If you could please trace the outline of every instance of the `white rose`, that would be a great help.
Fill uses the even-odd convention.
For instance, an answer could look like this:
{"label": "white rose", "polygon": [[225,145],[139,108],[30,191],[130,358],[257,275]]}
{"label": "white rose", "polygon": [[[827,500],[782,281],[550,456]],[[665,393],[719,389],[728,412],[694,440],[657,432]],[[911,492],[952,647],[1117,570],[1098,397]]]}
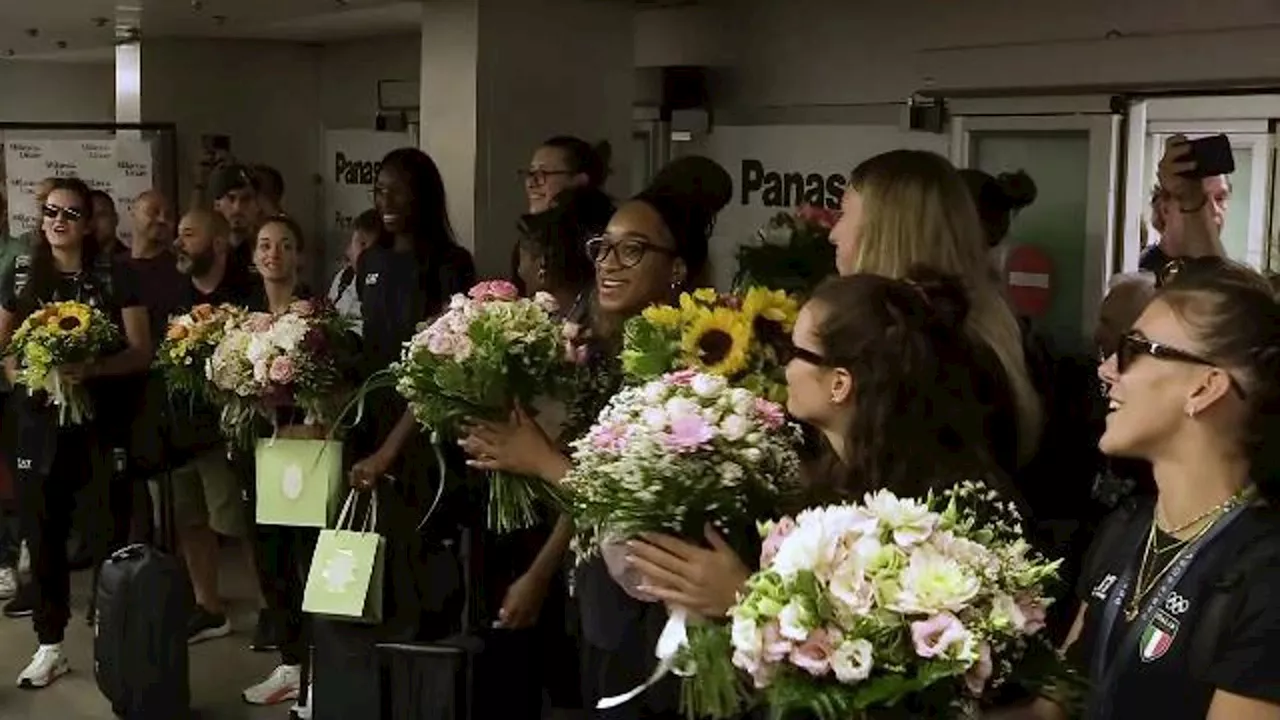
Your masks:
{"label": "white rose", "polygon": [[697,374],[692,379],[690,385],[695,394],[703,398],[711,398],[721,393],[724,389],[727,383],[723,377],[718,375],[702,374]]}
{"label": "white rose", "polygon": [[749,391],[742,388],[734,388],[729,391],[729,396],[732,406],[737,414],[746,415],[750,415],[755,406],[755,396]]}
{"label": "white rose", "polygon": [[723,420],[720,424],[720,430],[722,435],[727,439],[731,441],[737,441],[745,436],[751,425],[747,419],[739,415],[730,415]]}
{"label": "white rose", "polygon": [[698,414],[699,406],[691,400],[681,397],[675,397],[668,400],[665,404],[665,408],[668,414],[672,417],[678,417]]}
{"label": "white rose", "polygon": [[797,642],[803,642],[808,636],[811,629],[807,626],[810,621],[809,612],[794,599],[781,609],[778,618],[781,636]]}
{"label": "white rose", "polygon": [[797,526],[782,542],[770,566],[785,579],[791,579],[801,571],[810,570],[823,578],[830,569],[835,549],[835,542],[826,534],[824,525],[819,515],[812,515],[807,518],[802,515],[797,521]]}
{"label": "white rose", "polygon": [[858,638],[851,640],[846,640],[838,646],[831,658],[831,665],[837,680],[843,683],[849,684],[861,681],[868,678],[873,667],[873,645],[865,639]]}
{"label": "white rose", "polygon": [[661,382],[652,382],[645,385],[642,391],[645,402],[652,405],[656,405],[662,402],[665,397],[666,392],[666,388]]}
{"label": "white rose", "polygon": [[865,574],[865,567],[854,555],[846,555],[844,559],[833,568],[829,582],[829,590],[832,596],[842,604],[852,614],[861,616],[867,614],[871,609],[875,595],[875,588]]}

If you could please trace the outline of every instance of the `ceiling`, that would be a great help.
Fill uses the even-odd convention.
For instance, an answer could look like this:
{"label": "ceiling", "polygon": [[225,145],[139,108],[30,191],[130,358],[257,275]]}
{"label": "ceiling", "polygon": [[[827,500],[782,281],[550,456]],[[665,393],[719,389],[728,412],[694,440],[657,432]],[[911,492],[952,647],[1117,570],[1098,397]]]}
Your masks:
{"label": "ceiling", "polygon": [[110,58],[115,40],[135,31],[143,37],[211,37],[273,39],[316,42],[415,31],[421,22],[421,3],[381,0],[0,0],[0,58],[29,59],[93,60]]}

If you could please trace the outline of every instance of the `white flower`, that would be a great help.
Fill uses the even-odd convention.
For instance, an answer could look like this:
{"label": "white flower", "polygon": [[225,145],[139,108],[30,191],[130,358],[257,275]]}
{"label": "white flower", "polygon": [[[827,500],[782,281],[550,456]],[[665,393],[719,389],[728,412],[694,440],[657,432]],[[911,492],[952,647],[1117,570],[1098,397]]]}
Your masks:
{"label": "white flower", "polygon": [[871,609],[875,595],[875,587],[865,574],[865,565],[851,554],[846,554],[842,561],[838,563],[832,572],[829,582],[829,593],[849,612],[855,615],[866,615]]}
{"label": "white flower", "polygon": [[932,547],[925,545],[915,549],[900,577],[901,587],[893,603],[893,609],[900,612],[934,615],[943,611],[958,611],[964,608],[966,603],[975,597],[981,588],[980,580],[960,563],[942,554]]}
{"label": "white flower", "polygon": [[797,522],[797,526],[782,542],[770,567],[785,579],[792,579],[801,571],[813,571],[821,577],[826,575],[832,561],[835,549],[834,539],[826,534],[824,525],[820,516],[815,513],[806,517],[803,513]]}
{"label": "white flower", "polygon": [[726,417],[720,424],[720,430],[722,435],[728,440],[735,442],[743,438],[751,427],[750,421],[743,417],[737,414]]}
{"label": "white flower", "polygon": [[796,599],[792,599],[781,611],[778,616],[781,636],[797,642],[802,642],[808,637],[810,630],[808,626],[810,619],[808,612]]}
{"label": "white flower", "polygon": [[838,681],[849,684],[861,681],[868,678],[873,667],[873,646],[868,640],[860,638],[850,640],[846,640],[839,645],[831,658],[831,666]]}
{"label": "white flower", "polygon": [[693,377],[691,381],[690,386],[694,393],[700,397],[705,398],[711,398],[721,393],[727,385],[727,381],[722,376],[707,374],[698,374]]}
{"label": "white flower", "polygon": [[665,407],[666,411],[672,418],[697,414],[699,410],[699,406],[693,401],[683,397],[674,397],[665,402]]}
{"label": "white flower", "polygon": [[743,468],[738,464],[731,462],[723,462],[719,468],[720,476],[724,481],[733,482],[739,480],[744,476]]}
{"label": "white flower", "polygon": [[895,542],[904,547],[910,547],[926,540],[939,521],[938,515],[930,511],[924,503],[911,499],[903,499],[883,490],[873,494],[868,494],[865,500],[867,512],[876,517],[892,531]]}
{"label": "white flower", "polygon": [[554,296],[544,291],[539,291],[534,294],[533,300],[534,304],[549,314],[553,314],[558,312],[559,308],[558,304]]}
{"label": "white flower", "polygon": [[759,625],[753,620],[742,616],[735,616],[732,624],[731,635],[733,645],[737,650],[757,656],[761,653],[763,644],[763,632]]}
{"label": "white flower", "polygon": [[643,398],[647,404],[654,405],[661,403],[666,396],[667,387],[662,381],[654,381],[645,385],[642,390]]}
{"label": "white flower", "polygon": [[662,430],[668,425],[668,416],[662,409],[651,407],[643,410],[641,414],[641,421],[649,428],[655,430]]}

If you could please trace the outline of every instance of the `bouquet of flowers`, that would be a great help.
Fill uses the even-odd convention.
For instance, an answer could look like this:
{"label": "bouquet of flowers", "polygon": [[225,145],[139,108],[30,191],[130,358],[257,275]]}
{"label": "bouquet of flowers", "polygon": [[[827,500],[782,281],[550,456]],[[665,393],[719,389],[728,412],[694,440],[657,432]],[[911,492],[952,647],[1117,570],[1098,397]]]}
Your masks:
{"label": "bouquet of flowers", "polygon": [[769,220],[756,234],[757,244],[740,246],[737,255],[738,268],[734,281],[734,287],[762,285],[801,295],[808,294],[823,278],[836,273],[833,249],[829,241],[829,233],[839,218],[838,211],[803,203],[794,213],[779,213]]}
{"label": "bouquet of flowers", "polygon": [[965,483],[936,499],[922,502],[896,497],[885,490],[868,496],[862,504],[816,508],[766,526],[760,571],[752,577],[732,613],[732,664],[747,672],[770,706],[780,715],[803,709],[824,720],[872,717],[971,717],[987,693],[1009,682],[1046,685],[1067,672],[1040,635],[1046,611],[1045,586],[1060,565],[1037,557],[1023,539],[1017,511],[981,483]]}
{"label": "bouquet of flowers", "polygon": [[221,423],[224,434],[233,442],[245,448],[253,442],[255,421],[260,418],[275,423],[276,408],[292,406],[303,410],[307,425],[328,425],[336,420],[342,405],[338,392],[343,383],[341,362],[350,322],[328,305],[305,300],[295,302],[283,314],[248,313],[228,323],[206,366],[207,377],[217,392],[217,400],[223,405]]}
{"label": "bouquet of flowers", "polygon": [[678,306],[659,305],[646,308],[642,314],[627,321],[624,331],[623,368],[626,375],[631,381],[647,381],[674,370],[687,369],[722,375],[735,384],[776,402],[785,401],[786,384],[782,360],[798,310],[798,302],[785,292],[752,286],[739,295],[722,295],[707,287],[681,295]]}
{"label": "bouquet of flowers", "polygon": [[[798,475],[797,430],[786,422],[782,408],[743,388],[731,387],[725,377],[682,370],[619,392],[601,413],[595,426],[573,445],[573,466],[564,481],[576,527],[574,549],[580,559],[590,557],[605,547],[645,531],[664,532],[699,538],[707,524],[733,539],[756,518],[771,514],[788,483]],[[626,702],[675,667],[680,642],[669,638],[698,637],[710,631],[700,623],[688,628],[689,615],[683,608],[674,608],[658,648],[659,668],[649,682],[627,694],[605,700],[600,707],[610,707]],[[685,683],[686,691],[697,691],[696,685]]]}
{"label": "bouquet of flowers", "polygon": [[49,403],[59,407],[59,425],[77,425],[93,417],[90,398],[83,386],[67,382],[57,371],[58,366],[87,362],[119,349],[123,344],[123,338],[119,330],[101,310],[81,302],[66,301],[48,304],[28,316],[14,334],[4,354],[16,358],[19,365],[17,382],[27,387],[30,393],[45,391]]}
{"label": "bouquet of flowers", "polygon": [[[465,295],[454,295],[446,312],[412,338],[405,348],[400,362],[392,368],[398,392],[406,398],[418,422],[433,431],[456,432],[458,423],[468,417],[505,419],[516,402],[526,407],[538,396],[556,395],[566,387],[565,377],[571,374],[572,363],[565,350],[564,323],[556,318],[557,306],[553,297],[543,292],[530,299],[519,298],[515,286],[502,280],[478,283]],[[530,526],[537,521],[537,501],[560,502],[545,482],[496,472],[489,482],[488,526],[502,532]]]}
{"label": "bouquet of flowers", "polygon": [[182,394],[194,401],[208,399],[210,394],[205,368],[229,326],[233,326],[244,314],[243,309],[227,304],[218,305],[200,304],[187,313],[175,316],[170,319],[165,336],[158,349],[155,364],[160,371],[171,395]]}

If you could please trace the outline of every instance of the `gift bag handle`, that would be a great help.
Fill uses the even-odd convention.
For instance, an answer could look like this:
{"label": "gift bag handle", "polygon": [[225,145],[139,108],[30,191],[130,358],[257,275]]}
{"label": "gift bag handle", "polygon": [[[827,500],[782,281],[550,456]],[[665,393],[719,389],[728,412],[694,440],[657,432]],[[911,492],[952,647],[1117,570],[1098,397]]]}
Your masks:
{"label": "gift bag handle", "polygon": [[346,530],[358,532],[374,532],[377,526],[378,510],[378,494],[376,489],[370,490],[370,502],[359,528],[354,517],[356,507],[356,500],[361,491],[353,488],[348,494],[339,515],[335,530]]}

